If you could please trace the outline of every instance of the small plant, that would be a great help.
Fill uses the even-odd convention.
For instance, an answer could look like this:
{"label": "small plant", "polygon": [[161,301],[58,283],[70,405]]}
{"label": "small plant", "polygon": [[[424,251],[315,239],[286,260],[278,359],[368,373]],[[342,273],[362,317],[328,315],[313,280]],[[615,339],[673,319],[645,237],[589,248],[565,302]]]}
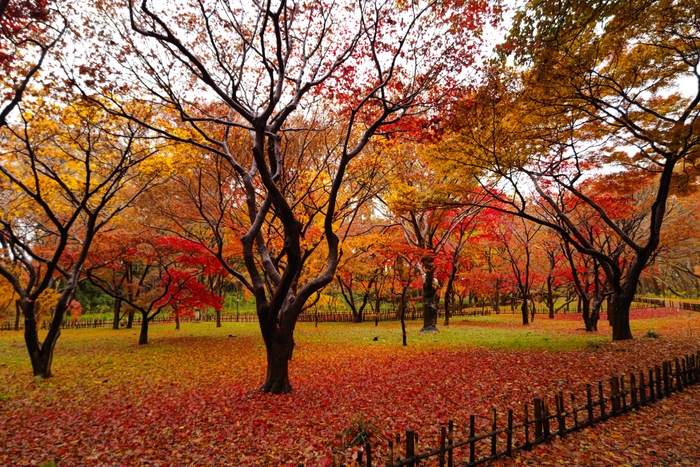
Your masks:
{"label": "small plant", "polygon": [[650,330],[642,337],[649,338],[653,338],[655,339],[660,337],[660,334],[652,330]]}
{"label": "small plant", "polygon": [[347,448],[364,445],[368,440],[375,437],[382,438],[382,436],[377,428],[371,423],[364,420],[361,414],[358,416],[353,418],[349,425],[339,432],[343,442],[343,447]]}
{"label": "small plant", "polygon": [[39,467],[57,467],[57,464],[52,460],[50,461],[49,461],[42,463],[39,464]]}

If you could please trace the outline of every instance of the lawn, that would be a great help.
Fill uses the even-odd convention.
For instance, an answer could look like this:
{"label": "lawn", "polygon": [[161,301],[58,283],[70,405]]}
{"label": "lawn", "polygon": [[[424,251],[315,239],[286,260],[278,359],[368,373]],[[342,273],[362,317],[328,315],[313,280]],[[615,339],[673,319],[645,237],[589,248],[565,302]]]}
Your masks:
{"label": "lawn", "polygon": [[[485,424],[491,406],[502,412],[510,407],[518,410],[536,394],[552,394],[558,390],[579,391],[585,384],[636,369],[642,369],[668,358],[699,350],[700,314],[657,309],[632,311],[634,341],[609,343],[610,329],[602,320],[598,334],[584,333],[579,315],[559,315],[554,321],[539,315],[532,326],[520,326],[517,314],[455,319],[436,334],[420,335],[418,322],[408,323],[408,347],[402,347],[399,323],[333,324],[298,324],[290,378],[295,391],[288,395],[276,396],[254,392],[264,379],[264,347],[255,323],[226,323],[218,330],[213,323],[185,324],[179,332],[168,326],[153,326],[149,346],[136,346],[138,330],[66,330],[58,341],[54,364],[54,379],[33,381],[21,333],[0,332],[0,465],[23,466],[54,462],[59,466],[270,465],[329,465],[332,449],[342,449],[341,431],[361,420],[374,426],[377,452],[385,445],[377,439],[412,428],[419,433],[420,448],[435,447],[438,426],[452,417],[463,435],[464,423],[473,412]],[[642,337],[650,330],[660,334],[660,339]]]}

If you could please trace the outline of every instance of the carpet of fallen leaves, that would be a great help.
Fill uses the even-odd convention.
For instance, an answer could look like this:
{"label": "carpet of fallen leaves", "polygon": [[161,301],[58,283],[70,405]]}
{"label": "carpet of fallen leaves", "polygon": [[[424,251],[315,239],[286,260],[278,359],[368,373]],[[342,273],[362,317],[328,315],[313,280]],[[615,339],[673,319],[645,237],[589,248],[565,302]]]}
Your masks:
{"label": "carpet of fallen leaves", "polygon": [[[53,379],[33,381],[20,333],[0,333],[0,465],[29,466],[54,461],[59,466],[223,466],[330,465],[332,449],[342,449],[341,430],[361,419],[377,428],[373,450],[381,456],[385,445],[379,438],[413,428],[419,433],[419,450],[436,446],[439,424],[453,418],[461,439],[470,414],[476,414],[479,425],[486,425],[491,406],[501,413],[512,407],[517,414],[533,396],[583,390],[585,384],[646,367],[700,349],[700,315],[672,310],[638,310],[633,312],[634,341],[609,343],[610,330],[603,321],[597,334],[586,334],[570,314],[552,320],[540,316],[528,328],[518,324],[517,316],[505,315],[457,320],[436,334],[420,335],[418,322],[409,324],[409,347],[401,347],[398,323],[298,325],[296,336],[297,347],[290,369],[293,394],[277,396],[251,391],[262,383],[265,365],[263,345],[255,323],[228,323],[218,329],[207,323],[186,325],[180,332],[164,326],[153,327],[150,345],[136,346],[136,330],[66,330],[57,345]],[[628,465],[699,465],[697,458],[676,445],[678,428],[684,430],[690,447],[698,446],[698,389],[692,388],[665,401],[535,449],[505,463],[591,465]],[[660,452],[672,452],[665,463],[648,463]],[[661,334],[661,339],[642,338],[649,329]],[[341,451],[341,458],[352,459],[353,449]]]}

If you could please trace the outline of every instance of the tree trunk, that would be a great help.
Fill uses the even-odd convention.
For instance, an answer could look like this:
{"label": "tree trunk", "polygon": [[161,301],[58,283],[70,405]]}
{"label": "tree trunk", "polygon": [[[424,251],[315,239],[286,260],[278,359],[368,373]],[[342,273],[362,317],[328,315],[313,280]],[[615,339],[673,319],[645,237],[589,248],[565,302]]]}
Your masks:
{"label": "tree trunk", "polygon": [[259,390],[265,392],[269,392],[274,394],[287,393],[291,392],[292,388],[289,381],[289,362],[292,356],[294,345],[292,332],[283,332],[282,329],[278,328],[272,331],[273,337],[265,339],[266,345],[267,367],[266,380]]}
{"label": "tree trunk", "polygon": [[221,318],[221,311],[222,310],[218,309],[216,311],[215,309],[216,317],[216,327],[218,328],[222,327]]}
{"label": "tree trunk", "polygon": [[423,292],[423,303],[424,325],[420,332],[433,332],[437,331],[438,302],[437,290],[434,284],[434,261],[432,257],[424,257],[422,261],[424,272],[422,292]]}
{"label": "tree trunk", "polygon": [[528,325],[529,323],[529,317],[528,302],[527,298],[524,298],[523,301],[521,308],[522,318],[522,324],[524,325]]}
{"label": "tree trunk", "polygon": [[19,299],[15,301],[16,313],[15,318],[14,329],[15,331],[19,331],[19,327],[20,317],[22,313],[21,310],[21,306],[20,301]]}
{"label": "tree trunk", "polygon": [[149,320],[147,314],[142,313],[142,319],[140,332],[138,344],[143,345],[148,344],[148,330]]}
{"label": "tree trunk", "polygon": [[631,304],[634,298],[634,287],[628,289],[613,293],[610,297],[608,308],[609,319],[613,328],[613,341],[633,339],[630,327],[630,322],[629,317]]}
{"label": "tree trunk", "polygon": [[555,319],[555,309],[553,293],[553,287],[552,285],[554,278],[548,275],[547,282],[547,303],[549,314],[549,319]]}
{"label": "tree trunk", "polygon": [[32,367],[34,377],[45,378],[50,378],[52,375],[51,369],[54,349],[56,342],[60,335],[60,326],[66,307],[59,302],[46,337],[42,344],[38,338],[38,323],[35,316],[35,301],[22,301],[21,306],[25,319],[25,323],[24,336]]}
{"label": "tree trunk", "polygon": [[180,330],[180,320],[179,309],[177,308],[175,308],[175,321],[176,325],[175,329],[178,330]]}
{"label": "tree trunk", "polygon": [[113,320],[112,329],[114,330],[118,330],[119,328],[120,319],[121,313],[121,308],[122,302],[121,298],[115,298],[114,300],[113,311]]}
{"label": "tree trunk", "polygon": [[131,309],[130,309],[128,313],[126,328],[127,329],[132,329],[133,327],[133,322],[135,314],[135,310]]}
{"label": "tree trunk", "polygon": [[497,289],[494,293],[492,300],[492,308],[495,313],[498,314],[500,313],[500,299],[499,292]]}

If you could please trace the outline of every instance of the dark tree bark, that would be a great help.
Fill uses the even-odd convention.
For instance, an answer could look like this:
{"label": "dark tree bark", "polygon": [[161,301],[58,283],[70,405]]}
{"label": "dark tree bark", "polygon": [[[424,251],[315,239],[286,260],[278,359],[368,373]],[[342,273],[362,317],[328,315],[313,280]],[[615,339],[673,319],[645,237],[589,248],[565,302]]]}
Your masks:
{"label": "dark tree bark", "polygon": [[113,306],[113,317],[112,330],[118,330],[121,318],[121,308],[122,302],[121,298],[115,298]]}

